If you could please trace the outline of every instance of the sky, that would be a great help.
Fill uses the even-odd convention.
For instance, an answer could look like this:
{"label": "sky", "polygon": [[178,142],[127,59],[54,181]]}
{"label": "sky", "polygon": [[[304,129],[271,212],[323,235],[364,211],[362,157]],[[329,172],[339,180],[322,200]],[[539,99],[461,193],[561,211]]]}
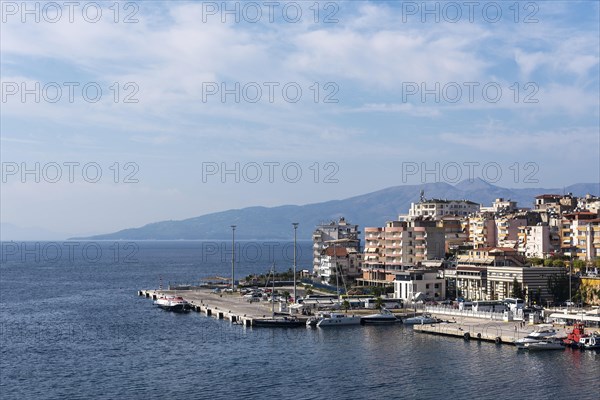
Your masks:
{"label": "sky", "polygon": [[2,163],[1,222],[12,226],[55,232],[65,236],[105,233],[163,220],[178,220],[233,208],[311,203],[354,196],[396,185],[441,182],[452,183],[477,178],[505,187],[561,187],[575,183],[600,181],[599,1],[473,2],[348,1],[248,2],[150,1],[128,2],[1,2],[0,44],[1,90],[0,154]]}

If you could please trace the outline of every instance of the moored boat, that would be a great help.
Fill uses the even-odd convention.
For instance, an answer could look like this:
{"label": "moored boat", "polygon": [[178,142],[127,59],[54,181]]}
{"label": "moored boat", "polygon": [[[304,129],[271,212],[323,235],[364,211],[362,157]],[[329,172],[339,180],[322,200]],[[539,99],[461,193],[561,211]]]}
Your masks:
{"label": "moored boat", "polygon": [[390,324],[395,323],[399,321],[394,314],[385,308],[381,308],[380,312],[376,314],[372,314],[367,316],[361,317],[361,324]]}
{"label": "moored boat", "polygon": [[589,337],[589,335],[585,333],[584,323],[578,322],[574,324],[573,329],[567,336],[563,341],[565,345],[573,347],[578,347],[581,339],[584,338]]}
{"label": "moored boat", "polygon": [[529,334],[523,338],[517,340],[513,343],[518,347],[523,347],[527,343],[534,343],[549,337],[552,337],[556,335],[556,330],[550,326],[546,325],[541,325],[534,331]]}
{"label": "moored boat", "polygon": [[581,337],[579,343],[579,347],[582,349],[600,349],[600,335],[594,334],[591,335],[583,337]]}
{"label": "moored boat", "polygon": [[[564,350],[565,346],[559,341],[549,340],[541,340],[534,342],[524,343],[522,349],[530,351],[558,350]],[[517,348],[520,349],[520,347]]]}
{"label": "moored boat", "polygon": [[282,327],[293,328],[302,327],[306,326],[306,322],[295,317],[286,316],[284,317],[261,318],[252,320],[252,326],[257,327]]}
{"label": "moored boat", "polygon": [[188,302],[184,298],[180,296],[162,296],[156,300],[154,304],[163,309],[168,311],[179,312],[186,312],[190,310],[190,306]]}
{"label": "moored boat", "polygon": [[333,313],[324,316],[317,322],[316,326],[321,328],[326,327],[339,326],[343,326],[360,325],[361,321],[361,316],[350,315],[339,313]]}
{"label": "moored boat", "polygon": [[407,325],[426,324],[438,323],[439,322],[436,318],[429,316],[424,315],[422,316],[417,316],[404,319],[402,322]]}

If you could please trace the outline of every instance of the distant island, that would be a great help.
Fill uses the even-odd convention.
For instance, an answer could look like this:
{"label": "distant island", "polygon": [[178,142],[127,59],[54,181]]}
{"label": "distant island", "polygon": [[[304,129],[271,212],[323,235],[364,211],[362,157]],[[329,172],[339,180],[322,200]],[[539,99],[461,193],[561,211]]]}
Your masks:
{"label": "distant island", "polygon": [[343,216],[362,227],[369,226],[382,226],[386,221],[398,219],[398,215],[406,213],[412,202],[418,202],[422,190],[430,197],[445,199],[467,199],[488,206],[497,198],[516,200],[521,207],[532,207],[535,196],[547,193],[572,193],[579,196],[587,194],[600,195],[600,183],[580,183],[561,188],[522,188],[514,189],[499,187],[479,179],[463,181],[455,185],[444,183],[433,183],[397,186],[345,199],[304,205],[286,205],[274,207],[251,207],[218,212],[178,221],[164,221],[152,223],[138,228],[125,229],[117,232],[85,237],[75,237],[71,240],[228,240],[232,237],[230,225],[237,225],[236,240],[290,240],[294,237],[291,222],[299,222],[298,233],[298,240],[309,240],[316,225],[333,220]]}

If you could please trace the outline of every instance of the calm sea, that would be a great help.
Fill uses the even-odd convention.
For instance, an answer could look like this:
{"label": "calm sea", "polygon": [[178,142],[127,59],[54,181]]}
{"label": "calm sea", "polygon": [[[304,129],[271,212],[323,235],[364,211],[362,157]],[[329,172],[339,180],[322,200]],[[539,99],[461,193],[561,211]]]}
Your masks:
{"label": "calm sea", "polygon": [[[412,329],[400,326],[376,327],[355,327],[326,330],[275,330],[246,328],[193,313],[182,315],[160,311],[151,301],[137,296],[137,289],[158,288],[159,283],[193,283],[204,277],[231,274],[230,243],[182,241],[178,242],[54,242],[2,243],[0,274],[0,398],[5,399],[202,399],[260,398],[335,399],[471,399],[597,399],[600,392],[600,354],[570,350],[532,354],[518,354],[512,346],[502,346],[413,333]],[[265,272],[274,260],[279,271],[291,267],[293,250],[291,243],[269,242],[240,242],[236,275],[240,277],[253,272]],[[299,268],[308,268],[311,262],[310,243],[300,243]]]}

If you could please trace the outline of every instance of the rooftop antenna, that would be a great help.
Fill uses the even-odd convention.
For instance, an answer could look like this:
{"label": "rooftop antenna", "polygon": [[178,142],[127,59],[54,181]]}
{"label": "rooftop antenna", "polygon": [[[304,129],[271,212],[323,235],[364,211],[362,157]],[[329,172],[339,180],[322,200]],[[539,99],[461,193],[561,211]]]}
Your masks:
{"label": "rooftop antenna", "polygon": [[421,189],[420,194],[420,200],[421,202],[425,202],[426,201],[424,193],[424,191],[425,190]]}

